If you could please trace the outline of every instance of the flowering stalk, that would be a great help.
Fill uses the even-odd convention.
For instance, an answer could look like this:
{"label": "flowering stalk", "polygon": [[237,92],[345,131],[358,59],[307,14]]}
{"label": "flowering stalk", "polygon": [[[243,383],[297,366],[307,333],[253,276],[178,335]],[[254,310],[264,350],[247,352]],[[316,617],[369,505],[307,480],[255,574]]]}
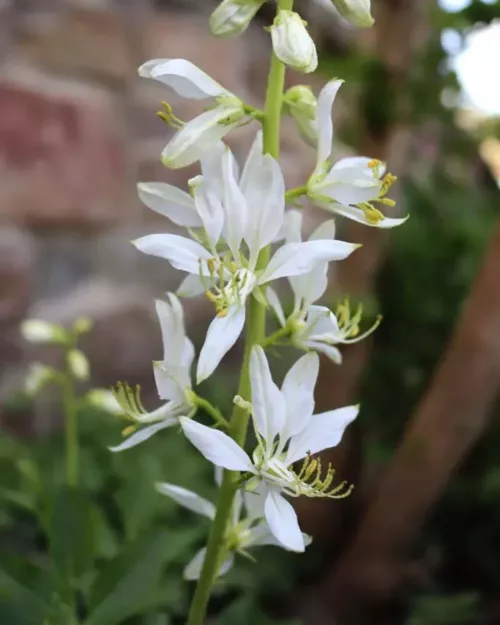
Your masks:
{"label": "flowering stalk", "polygon": [[[239,473],[225,470],[218,500],[216,513],[208,539],[206,555],[190,609],[187,625],[199,625],[203,623],[210,595],[221,561],[223,538],[230,517],[234,496],[236,492]],[[266,96],[265,115],[263,122],[263,152],[277,159],[279,155],[280,143],[280,124],[285,72],[285,65],[272,53]],[[265,320],[266,308],[255,298],[251,298],[248,304],[248,313],[243,362],[238,393],[243,399],[248,400],[250,395],[249,364],[252,347],[263,342],[265,335]],[[230,435],[241,447],[245,440],[249,416],[248,411],[235,404],[230,424]],[[266,246],[260,253],[257,264],[258,269],[265,267],[270,259],[270,246]],[[278,0],[278,10],[293,10],[293,0]]]}
{"label": "flowering stalk", "polygon": [[69,358],[71,352],[67,351],[65,355],[65,369],[62,375],[61,382],[65,420],[65,442],[66,464],[66,475],[67,485],[72,488],[78,486],[79,472],[79,452],[78,431],[75,386]]}

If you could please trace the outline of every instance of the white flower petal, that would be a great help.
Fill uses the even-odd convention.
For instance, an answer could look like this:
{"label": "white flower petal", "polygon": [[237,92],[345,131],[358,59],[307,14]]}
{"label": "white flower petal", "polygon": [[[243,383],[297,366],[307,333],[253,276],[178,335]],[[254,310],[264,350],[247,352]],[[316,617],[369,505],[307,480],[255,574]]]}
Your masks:
{"label": "white flower petal", "polygon": [[[370,182],[362,183],[357,182],[349,183],[340,182],[334,179],[329,180],[325,180],[317,187],[319,195],[318,199],[312,198],[317,203],[322,206],[325,202],[322,197],[328,198],[330,203],[337,203],[347,205],[355,205],[376,200],[379,195],[380,187]],[[317,192],[313,190],[313,195]]]}
{"label": "white flower petal", "polygon": [[256,489],[252,491],[243,491],[243,501],[247,514],[247,518],[253,520],[257,520],[264,517],[264,506],[268,491],[261,482]]}
{"label": "white flower petal", "polygon": [[163,348],[163,360],[176,365],[181,363],[182,352],[184,347],[185,332],[184,325],[184,319],[182,306],[177,298],[173,294],[169,294],[170,304],[162,300],[156,300],[155,304],[157,314],[160,324]]}
{"label": "white flower petal", "polygon": [[201,172],[206,182],[219,199],[223,198],[224,191],[223,162],[223,158],[227,150],[229,153],[229,158],[231,162],[231,168],[236,179],[239,179],[239,168],[235,158],[229,147],[223,141],[219,141],[214,144],[211,149],[203,153],[200,159]]}
{"label": "white flower petal", "polygon": [[191,491],[176,485],[168,483],[156,483],[155,487],[158,492],[170,498],[183,507],[195,513],[206,517],[212,520],[214,519],[216,510],[213,503],[201,497],[197,494]]}
{"label": "white flower petal", "polygon": [[204,548],[199,551],[196,554],[189,563],[188,563],[183,572],[183,576],[184,580],[189,581],[195,581],[199,579],[204,561],[206,553],[206,548]]}
{"label": "white flower petal", "polygon": [[298,276],[290,277],[289,281],[295,296],[295,308],[298,309],[308,305],[318,300],[324,293],[328,285],[328,278],[327,274],[328,268],[328,263],[317,263],[309,272]]}
{"label": "white flower petal", "polygon": [[[262,546],[277,546],[283,548],[283,546],[272,533],[267,523],[263,522],[250,529],[250,541],[249,546],[253,547]],[[310,545],[312,541],[311,537],[304,533],[302,533],[303,540],[306,547]]]}
{"label": "white flower petal", "polygon": [[240,187],[246,199],[247,207],[251,207],[252,212],[245,235],[245,239],[251,252],[251,256],[255,257],[261,249],[274,240],[281,228],[283,223],[285,204],[284,198],[285,188],[283,177],[278,163],[271,156],[262,154],[262,144],[261,133],[259,133],[253,145],[245,166],[240,183]]}
{"label": "white flower petal", "polygon": [[133,243],[138,250],[146,254],[159,257],[168,260],[173,267],[179,270],[198,275],[201,269],[207,277],[210,273],[205,262],[200,269],[200,260],[205,261],[212,258],[212,254],[198,243],[190,239],[178,235],[170,234],[152,234],[136,239]]}
{"label": "white flower petal", "polygon": [[189,387],[189,376],[186,376],[185,371],[181,367],[173,365],[169,366],[160,361],[153,362],[153,370],[158,396],[164,400],[170,400],[179,403],[184,403],[185,397],[185,389]]}
{"label": "white flower petal", "polygon": [[[291,209],[285,211],[283,222],[281,227],[274,239],[273,243],[281,242],[284,238],[286,242],[294,242],[301,241],[302,215],[299,210]],[[299,239],[293,237],[293,233],[298,232]]]}
{"label": "white flower petal", "polygon": [[318,226],[313,232],[310,236],[308,240],[322,240],[335,239],[336,233],[336,225],[334,219],[329,219]]}
{"label": "white flower petal", "polygon": [[143,77],[155,79],[172,88],[176,93],[182,97],[193,99],[204,99],[208,97],[215,97],[222,94],[228,94],[229,92],[199,68],[190,62],[184,59],[154,59],[143,64],[139,69],[139,75]]}
{"label": "white flower petal", "polygon": [[266,294],[267,300],[270,306],[276,315],[281,326],[284,326],[286,323],[285,315],[278,296],[275,291],[271,287],[267,287]]}
{"label": "white flower petal", "polygon": [[214,318],[208,329],[204,344],[200,353],[197,369],[197,382],[198,384],[210,376],[216,368],[224,356],[235,343],[242,331],[245,321],[245,306],[233,305],[229,310],[226,316]]}
{"label": "white flower petal", "polygon": [[265,513],[267,522],[271,531],[278,541],[282,545],[289,550],[297,552],[304,552],[305,546],[303,536],[298,524],[297,516],[291,504],[277,491],[271,491],[268,495],[265,502]]}
{"label": "white flower petal", "polygon": [[331,153],[333,137],[333,124],[331,114],[332,106],[338,91],[344,80],[332,80],[325,85],[318,97],[317,120],[318,141],[317,154],[317,161],[315,173],[318,173],[322,168],[325,162],[329,157]]}
{"label": "white flower petal", "polygon": [[227,435],[221,431],[213,429],[185,417],[181,417],[180,422],[186,436],[205,458],[214,464],[223,468],[234,471],[246,471],[255,472],[252,462],[244,450],[232,439]]}
{"label": "white flower petal", "polygon": [[259,280],[259,284],[263,284],[283,277],[299,275],[309,272],[317,262],[327,262],[340,260],[344,259],[357,249],[358,245],[335,240],[321,240],[319,241],[308,241],[300,243],[292,243],[286,244],[281,247],[275,252],[263,274]]}
{"label": "white flower petal", "polygon": [[201,280],[199,275],[193,274],[188,274],[179,286],[176,293],[179,297],[188,298],[196,297],[205,293],[206,287]]}
{"label": "white flower petal", "polygon": [[[162,152],[162,161],[167,168],[176,169],[188,166],[200,159],[204,152],[213,148],[223,137],[240,124],[243,112],[239,106],[219,106],[203,113],[184,125],[172,138]],[[234,122],[226,123],[226,119],[236,117]]]}
{"label": "white flower petal", "polygon": [[[206,548],[203,548],[198,552],[185,568],[183,574],[183,578],[188,581],[196,581],[200,576],[206,553]],[[233,565],[234,558],[234,554],[230,552],[219,569],[217,576],[221,576],[227,573]]]}
{"label": "white flower petal", "polygon": [[305,457],[309,454],[314,454],[328,448],[335,447],[341,441],[345,428],[355,419],[359,412],[359,406],[349,406],[346,407],[322,413],[313,416],[307,429],[291,439],[289,448],[286,458],[286,463],[291,464]]}
{"label": "white flower petal", "polygon": [[301,357],[290,369],[284,379],[281,390],[285,400],[286,408],[286,423],[283,431],[282,438],[287,439],[306,429],[314,411],[314,389],[319,371],[319,359],[317,355],[312,352]]}
{"label": "white flower petal", "polygon": [[307,340],[302,342],[297,342],[297,346],[300,346],[304,349],[310,349],[323,354],[333,362],[340,365],[342,362],[342,355],[339,349],[333,346],[323,342],[315,340]]}
{"label": "white flower petal", "polygon": [[322,338],[329,339],[333,342],[335,340],[340,341],[342,337],[336,317],[329,308],[322,306],[313,306],[315,305],[309,307],[306,320],[307,326],[307,333],[312,339],[321,340]]}
{"label": "white flower petal", "polygon": [[222,230],[224,219],[224,213],[220,201],[214,193],[209,189],[204,181],[195,185],[193,190],[196,209],[211,244],[215,248],[219,240]]}
{"label": "white flower petal", "polygon": [[201,221],[199,216],[195,210],[194,202],[189,194],[171,185],[164,183],[138,183],[138,194],[140,199],[147,207],[156,212],[167,217],[175,224],[186,227],[197,227],[201,226]]}
{"label": "white flower petal", "polygon": [[[367,176],[373,178],[379,178],[385,174],[386,170],[386,164],[382,162],[377,162],[377,167],[375,168],[369,166],[373,163],[373,159],[368,157],[357,156],[355,157],[345,157],[336,162],[332,168],[332,171],[337,171],[341,169],[350,169],[365,170]],[[376,172],[379,176],[374,176]]]}
{"label": "white flower petal", "polygon": [[109,447],[109,450],[113,452],[119,452],[133,447],[147,440],[159,431],[173,426],[178,423],[178,418],[173,417],[143,428],[127,438],[124,442],[116,446]]}
{"label": "white flower petal", "polygon": [[360,209],[353,206],[348,206],[337,203],[327,203],[317,202],[318,206],[362,224],[373,227],[384,229],[388,229],[396,227],[403,224],[408,218],[408,216],[401,218],[389,218],[385,217],[376,223],[370,222],[366,217],[365,213]]}
{"label": "white flower petal", "polygon": [[247,225],[248,213],[247,202],[236,180],[232,163],[232,153],[227,149],[222,160],[224,186],[223,205],[225,216],[225,221],[223,231],[223,235],[235,258],[239,258],[239,248]]}
{"label": "white flower petal", "polygon": [[252,414],[256,429],[266,441],[266,448],[270,451],[275,438],[283,429],[285,422],[285,404],[284,399],[279,389],[272,379],[268,362],[263,349],[257,345],[252,348],[250,359],[250,376],[251,392]]}

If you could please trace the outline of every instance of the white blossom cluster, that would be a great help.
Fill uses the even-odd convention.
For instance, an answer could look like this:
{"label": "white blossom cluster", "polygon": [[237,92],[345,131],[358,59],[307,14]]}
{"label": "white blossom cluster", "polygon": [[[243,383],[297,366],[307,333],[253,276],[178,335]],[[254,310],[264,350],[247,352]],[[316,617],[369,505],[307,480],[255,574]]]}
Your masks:
{"label": "white blossom cluster", "polygon": [[[290,498],[301,496],[343,498],[351,491],[345,483],[336,484],[332,467],[322,467],[316,453],[339,444],[346,427],[358,416],[358,405],[314,414],[314,389],[319,372],[319,353],[340,364],[339,345],[364,338],[359,333],[360,310],[352,316],[346,303],[335,312],[316,303],[326,291],[328,264],[346,258],[360,246],[335,239],[334,219],[325,220],[305,241],[302,232],[302,213],[295,207],[302,196],[331,214],[340,215],[371,227],[392,228],[405,220],[386,217],[379,208],[394,205],[386,195],[395,178],[386,172],[383,162],[361,156],[332,162],[333,128],[331,110],[342,80],[331,80],[316,97],[309,87],[299,85],[283,94],[282,111],[294,118],[303,137],[317,150],[316,166],[301,188],[287,190],[279,163],[263,149],[263,131],[257,128],[254,141],[242,168],[222,139],[236,127],[252,122],[259,126],[265,115],[222,86],[186,59],[153,59],[139,67],[140,76],[159,81],[182,97],[209,101],[205,112],[185,123],[175,116],[167,102],[160,116],[177,130],[161,154],[167,168],[181,168],[199,161],[201,174],[191,179],[186,190],[158,182],[142,182],[137,186],[142,203],[182,229],[182,234],[152,234],[133,241],[138,251],[164,259],[185,276],[175,294],[169,293],[166,301],[158,301],[156,307],[163,338],[163,359],[153,364],[158,395],[164,403],[151,413],[144,410],[137,392],[121,384],[115,396],[132,424],[128,438],[112,449],[119,452],[143,442],[162,429],[176,426],[216,468],[219,484],[221,468],[241,474],[224,538],[226,559],[220,564],[219,575],[228,570],[236,552],[246,554],[253,546],[270,544],[301,553],[311,539],[302,533]],[[235,397],[235,404],[251,416],[256,447],[249,454],[228,434],[226,420],[214,406],[208,411],[218,423],[211,428],[195,420],[198,409],[210,405],[195,393],[195,386],[210,377],[243,332],[251,299],[273,311],[280,329],[252,348],[249,361],[250,397]],[[270,31],[275,57],[288,66],[306,73],[316,70],[317,50],[300,15],[292,11],[279,10]],[[213,34],[224,37],[242,34],[265,0],[223,0],[210,18]],[[214,305],[214,316],[195,364],[195,350],[185,331],[181,298],[207,297]],[[280,387],[273,381],[264,348],[284,342],[306,352],[290,369]],[[213,519],[217,510],[213,503],[178,486],[158,483],[158,491],[198,514]],[[333,0],[339,12],[358,26],[371,25],[369,0]],[[293,293],[293,310],[288,314],[271,284],[286,277]],[[203,549],[186,568],[185,577],[192,580],[199,576],[205,553]],[[262,252],[270,246],[275,250],[264,264]]]}

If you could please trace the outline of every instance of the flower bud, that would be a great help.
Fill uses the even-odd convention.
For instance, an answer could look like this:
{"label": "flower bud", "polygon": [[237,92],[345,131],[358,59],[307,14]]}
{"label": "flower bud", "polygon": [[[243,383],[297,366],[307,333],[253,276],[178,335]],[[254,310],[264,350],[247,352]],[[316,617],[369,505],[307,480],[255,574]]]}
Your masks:
{"label": "flower bud", "polygon": [[88,379],[89,375],[89,364],[87,359],[85,355],[81,351],[76,349],[72,349],[68,355],[68,365],[71,372],[77,380],[84,380]]}
{"label": "flower bud", "polygon": [[110,414],[119,415],[123,414],[123,411],[120,405],[111,391],[104,389],[92,389],[85,395],[86,399],[91,405],[110,413]]}
{"label": "flower bud", "polygon": [[355,26],[360,27],[370,27],[375,23],[370,11],[370,0],[332,0],[333,4],[341,16],[350,22]]}
{"label": "flower bud", "polygon": [[21,333],[25,340],[32,343],[59,343],[64,342],[65,336],[64,330],[59,326],[45,321],[34,319],[28,319],[21,324]]}
{"label": "flower bud", "polygon": [[302,85],[298,85],[291,88],[285,93],[283,102],[285,109],[295,120],[304,139],[309,143],[316,144],[317,136],[316,120],[317,110],[317,101],[310,87]]}
{"label": "flower bud", "polygon": [[40,363],[32,363],[30,365],[28,374],[25,381],[25,390],[29,395],[34,396],[49,382],[54,378],[54,371],[50,368]]}
{"label": "flower bud", "polygon": [[306,24],[297,13],[286,10],[280,10],[275,19],[273,25],[270,29],[274,52],[280,61],[292,68],[305,73],[313,72],[316,68],[318,63],[316,48],[314,42],[306,29]]}
{"label": "flower bud", "polygon": [[74,331],[78,334],[82,334],[86,333],[90,331],[92,327],[92,322],[90,319],[86,318],[77,318],[73,326]]}
{"label": "flower bud", "polygon": [[263,5],[266,0],[223,0],[219,6],[214,10],[210,18],[209,23],[212,34],[218,37],[230,37],[239,35],[244,32],[259,9]]}

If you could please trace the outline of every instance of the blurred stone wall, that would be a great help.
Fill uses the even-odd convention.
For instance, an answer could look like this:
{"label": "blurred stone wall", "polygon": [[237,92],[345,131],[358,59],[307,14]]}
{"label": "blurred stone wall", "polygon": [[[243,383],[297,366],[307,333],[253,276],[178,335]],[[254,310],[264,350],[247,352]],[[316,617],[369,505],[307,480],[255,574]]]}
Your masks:
{"label": "blurred stone wall", "polygon": [[[21,382],[29,359],[48,356],[23,345],[18,333],[19,322],[28,315],[66,323],[78,315],[89,315],[97,324],[86,345],[94,372],[94,383],[109,385],[120,379],[151,383],[150,360],[161,357],[159,335],[153,312],[153,298],[175,288],[180,279],[164,261],[141,256],[129,242],[134,237],[171,228],[168,222],[139,204],[135,189],[137,181],[162,180],[182,186],[198,170],[194,167],[174,172],[165,170],[158,159],[171,131],[155,115],[161,100],[167,98],[180,118],[188,119],[201,109],[200,104],[182,100],[161,86],[137,77],[137,66],[145,60],[157,57],[184,57],[197,64],[225,86],[255,105],[262,105],[269,59],[269,36],[255,23],[242,38],[224,41],[213,38],[207,29],[208,2],[161,2],[161,8],[146,0],[0,0],[0,405]],[[314,152],[304,150],[289,119],[284,125],[282,161],[289,184],[302,184],[313,164]],[[207,323],[208,303],[198,301],[186,308],[192,332],[200,334]],[[256,127],[247,125],[228,139],[238,158],[244,157]],[[291,84],[299,77],[289,76]]]}

